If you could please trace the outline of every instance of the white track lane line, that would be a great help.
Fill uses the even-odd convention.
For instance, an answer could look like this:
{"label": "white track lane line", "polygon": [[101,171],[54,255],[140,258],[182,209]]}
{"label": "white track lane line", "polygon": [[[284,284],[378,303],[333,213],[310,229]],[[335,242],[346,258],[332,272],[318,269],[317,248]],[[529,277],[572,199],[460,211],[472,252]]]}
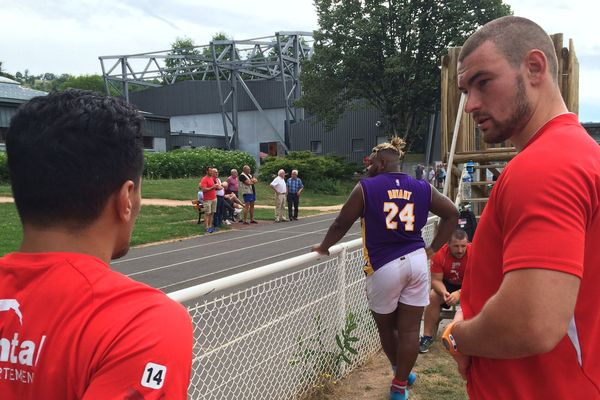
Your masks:
{"label": "white track lane line", "polygon": [[224,269],[184,280],[159,287],[157,288],[161,290],[170,287],[200,279],[210,276],[238,269],[254,263],[258,263],[266,261],[270,259],[295,252],[308,250],[312,246],[308,246],[281,253],[260,259],[249,262]]}
{"label": "white track lane line", "polygon": [[229,254],[259,247],[264,246],[270,245],[277,242],[288,240],[321,232],[329,229],[329,227],[322,229],[309,233],[305,233],[293,236],[270,241],[270,242],[245,247],[216,254],[212,254],[208,256],[197,258],[176,263],[153,268],[128,274],[125,275],[129,277],[140,275],[146,273],[169,268],[198,261],[219,257],[225,254]]}
{"label": "white track lane line", "polygon": [[[303,250],[310,249],[312,246],[309,246],[281,253],[275,255],[252,261],[217,271],[180,281],[163,286],[157,288],[161,290],[177,285],[186,283],[224,272],[235,270],[246,266],[255,263],[260,263],[279,256],[289,254]],[[344,237],[351,236],[360,236],[360,233],[352,233],[344,236]],[[313,234],[316,232],[308,232],[308,234]]]}
{"label": "white track lane line", "polygon": [[[171,250],[148,254],[143,256],[134,257],[126,259],[113,261],[110,265],[114,265],[156,256],[173,253],[196,248],[203,247],[215,244],[225,243],[229,241],[235,240],[236,241],[240,239],[263,235],[269,233],[277,232],[292,228],[291,226],[289,227],[283,227],[279,229],[266,231],[256,232],[249,235],[233,238],[226,239],[209,243],[200,244],[177,249]],[[335,219],[336,218],[329,218],[318,221],[315,221],[302,224],[297,226],[302,226],[311,225]]]}

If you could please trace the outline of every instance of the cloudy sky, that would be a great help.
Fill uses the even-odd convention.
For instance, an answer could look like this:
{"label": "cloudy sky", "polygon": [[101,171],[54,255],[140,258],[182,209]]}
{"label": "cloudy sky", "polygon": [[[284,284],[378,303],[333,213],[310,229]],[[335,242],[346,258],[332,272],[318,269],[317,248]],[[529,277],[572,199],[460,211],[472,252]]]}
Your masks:
{"label": "cloudy sky", "polygon": [[[168,49],[176,37],[190,37],[198,45],[208,43],[215,32],[223,32],[235,39],[246,39],[273,35],[277,31],[312,31],[318,27],[312,0],[231,0],[224,2],[201,0],[126,0],[122,1],[108,0],[0,0],[0,59],[6,72],[14,73],[28,69],[32,75],[45,72],[79,74],[101,73],[98,56],[129,54]],[[573,39],[580,64],[580,120],[600,122],[600,30],[597,17],[600,13],[600,3],[596,0],[504,0],[513,7],[514,14],[536,20],[549,34],[563,32],[566,44],[569,37]]]}

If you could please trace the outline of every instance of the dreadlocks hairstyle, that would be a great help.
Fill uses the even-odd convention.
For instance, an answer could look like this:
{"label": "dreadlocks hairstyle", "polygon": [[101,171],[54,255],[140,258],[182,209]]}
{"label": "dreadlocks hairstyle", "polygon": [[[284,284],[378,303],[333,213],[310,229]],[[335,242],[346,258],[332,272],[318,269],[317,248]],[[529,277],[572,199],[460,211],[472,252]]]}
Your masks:
{"label": "dreadlocks hairstyle", "polygon": [[404,149],[407,143],[403,139],[397,136],[393,136],[389,142],[385,142],[380,144],[376,146],[372,149],[373,154],[376,155],[381,152],[384,153],[392,152],[398,154],[398,158],[400,159],[405,155]]}

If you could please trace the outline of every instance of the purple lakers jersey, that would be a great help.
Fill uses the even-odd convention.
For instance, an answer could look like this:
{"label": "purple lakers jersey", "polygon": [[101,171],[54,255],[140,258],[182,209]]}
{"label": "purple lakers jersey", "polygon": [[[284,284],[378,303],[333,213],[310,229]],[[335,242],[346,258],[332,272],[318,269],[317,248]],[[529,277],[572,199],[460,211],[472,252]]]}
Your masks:
{"label": "purple lakers jersey", "polygon": [[382,266],[391,261],[425,246],[420,232],[427,222],[431,200],[431,186],[426,180],[418,180],[408,175],[399,173],[384,173],[371,178],[365,178],[360,181],[364,195],[364,208],[363,215],[361,220],[364,256],[366,261],[365,272],[370,274]]}

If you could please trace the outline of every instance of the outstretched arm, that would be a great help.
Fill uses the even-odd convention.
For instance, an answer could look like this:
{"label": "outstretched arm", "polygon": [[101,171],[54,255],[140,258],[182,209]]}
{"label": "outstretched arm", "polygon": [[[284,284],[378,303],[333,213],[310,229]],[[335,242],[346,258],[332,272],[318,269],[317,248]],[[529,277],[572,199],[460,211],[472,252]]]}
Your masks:
{"label": "outstretched arm", "polygon": [[328,255],[329,253],[328,249],[342,238],[358,218],[362,216],[364,207],[363,191],[359,182],[353,190],[338,216],[332,224],[320,245],[313,247],[312,251],[318,252],[319,254]]}

